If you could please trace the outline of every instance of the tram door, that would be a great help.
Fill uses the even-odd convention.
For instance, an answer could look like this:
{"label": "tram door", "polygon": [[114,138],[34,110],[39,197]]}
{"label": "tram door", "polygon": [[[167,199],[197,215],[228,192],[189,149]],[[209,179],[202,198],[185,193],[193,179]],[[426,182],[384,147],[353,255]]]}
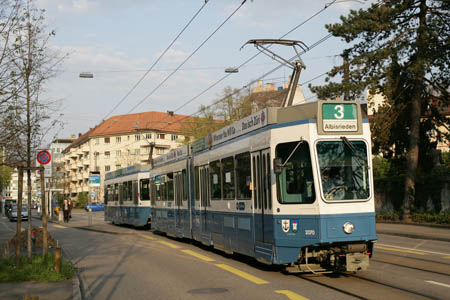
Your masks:
{"label": "tram door", "polygon": [[210,197],[209,174],[209,166],[205,165],[207,166],[200,167],[200,216],[201,230],[202,234],[207,232],[207,207],[210,206]]}
{"label": "tram door", "polygon": [[254,213],[254,220],[255,240],[262,242],[269,242],[273,241],[273,233],[272,231],[273,227],[270,221],[270,217],[269,212],[271,211],[272,207],[270,176],[270,149],[266,149],[264,150],[255,152],[251,154],[252,166],[252,189]]}
{"label": "tram door", "polygon": [[182,213],[181,208],[182,210],[183,188],[182,172],[178,172],[174,174],[174,189],[175,203],[174,207],[175,221],[175,227],[176,231],[178,231],[182,229]]}

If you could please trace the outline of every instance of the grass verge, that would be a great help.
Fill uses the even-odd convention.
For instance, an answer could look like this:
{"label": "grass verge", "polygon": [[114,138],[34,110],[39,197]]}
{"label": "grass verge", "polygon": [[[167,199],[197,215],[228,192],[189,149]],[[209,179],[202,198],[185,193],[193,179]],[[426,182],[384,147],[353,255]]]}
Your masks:
{"label": "grass verge", "polygon": [[32,281],[51,282],[69,280],[74,276],[75,268],[62,258],[61,259],[61,272],[56,274],[55,267],[55,255],[49,253],[48,259],[46,260],[40,255],[34,255],[32,258],[32,263],[30,264],[27,257],[21,257],[20,266],[16,268],[15,262],[15,258],[14,256],[7,259],[3,258],[0,259],[0,282],[9,282]]}

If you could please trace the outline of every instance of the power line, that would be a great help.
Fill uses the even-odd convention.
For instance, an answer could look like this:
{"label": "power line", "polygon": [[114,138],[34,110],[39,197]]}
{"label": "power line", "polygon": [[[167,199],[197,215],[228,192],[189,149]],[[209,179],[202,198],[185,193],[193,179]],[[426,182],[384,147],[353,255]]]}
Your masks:
{"label": "power line", "polygon": [[246,2],[248,0],[244,0],[223,22],[198,46],[177,68],[172,72],[159,84],[147,95],[140,101],[131,109],[127,112],[130,113],[137,107],[141,104],[157,90],[183,66],[207,41],[229,20]]}
{"label": "power line", "polygon": [[[250,82],[246,85],[241,88],[236,90],[232,93],[227,95],[223,98],[216,101],[205,107],[208,108],[218,103],[223,100],[240,92],[244,89],[267,76],[276,71],[284,65],[280,63],[280,65],[269,71],[258,78]],[[329,39],[333,34],[328,34],[307,48],[309,49],[300,52],[299,55],[304,54]],[[198,95],[191,99],[186,103],[178,108],[177,110],[191,102],[198,97],[203,94],[217,84],[219,82],[216,82]],[[177,121],[180,122],[187,118],[192,117],[200,113],[202,111],[197,109],[197,111]],[[290,62],[297,58],[297,54],[288,60]],[[254,58],[258,53],[246,61],[248,61]],[[225,78],[231,74],[228,74],[222,78]],[[161,130],[167,128],[167,126],[160,129]],[[317,77],[317,78],[324,75],[322,74]],[[161,122],[164,118],[160,120]]]}
{"label": "power line", "polygon": [[174,39],[158,58],[144,74],[133,86],[125,95],[113,108],[110,112],[103,117],[103,119],[105,119],[127,98],[136,88],[148,74],[161,59],[167,52],[177,40],[184,32],[203,9],[209,1],[205,1],[203,5],[200,8]]}

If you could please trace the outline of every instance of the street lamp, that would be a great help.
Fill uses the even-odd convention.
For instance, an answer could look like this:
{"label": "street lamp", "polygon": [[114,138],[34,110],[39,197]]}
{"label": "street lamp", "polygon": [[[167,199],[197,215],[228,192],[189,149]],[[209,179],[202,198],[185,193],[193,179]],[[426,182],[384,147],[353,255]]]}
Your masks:
{"label": "street lamp", "polygon": [[83,72],[79,74],[79,77],[82,78],[92,78],[94,77],[93,73],[89,72]]}
{"label": "street lamp", "polygon": [[239,69],[238,68],[230,67],[225,69],[225,73],[238,73]]}

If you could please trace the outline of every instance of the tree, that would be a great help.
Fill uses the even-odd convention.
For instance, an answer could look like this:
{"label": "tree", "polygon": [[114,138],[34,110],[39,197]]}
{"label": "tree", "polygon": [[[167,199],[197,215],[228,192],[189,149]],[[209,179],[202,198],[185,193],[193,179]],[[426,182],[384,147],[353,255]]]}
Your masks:
{"label": "tree", "polygon": [[248,90],[234,89],[230,87],[225,87],[219,99],[209,106],[202,105],[199,110],[200,118],[193,119],[183,124],[182,129],[186,136],[192,136],[196,140],[233,123],[257,111],[267,107],[279,107],[288,90],[252,93]]}
{"label": "tree", "polygon": [[[46,131],[44,124],[50,120],[50,114],[54,108],[51,104],[47,103],[40,98],[45,84],[50,78],[56,74],[57,67],[64,58],[50,49],[49,42],[55,31],[47,31],[44,22],[44,11],[36,8],[33,0],[16,1],[5,1],[1,4],[10,5],[6,10],[16,14],[10,21],[15,24],[10,28],[10,32],[2,36],[4,48],[5,62],[7,62],[8,72],[0,73],[0,82],[4,81],[9,83],[7,96],[2,103],[6,108],[1,116],[1,132],[0,139],[6,151],[6,159],[10,164],[19,165],[27,167],[28,208],[31,204],[31,172],[29,168],[35,160],[31,158],[41,144]],[[31,217],[28,223],[28,255],[31,260]],[[55,121],[51,121],[49,126],[54,126],[58,121],[55,117]],[[45,256],[48,249],[44,249]],[[20,229],[20,220],[18,226]],[[17,204],[21,207],[21,203]]]}
{"label": "tree", "polygon": [[[450,2],[443,0],[405,0],[387,0],[374,4],[366,10],[351,11],[348,17],[341,16],[341,23],[325,26],[333,35],[342,38],[351,45],[347,50],[350,73],[347,80],[341,83],[331,82],[322,87],[311,87],[320,98],[340,96],[347,90],[351,99],[359,96],[366,88],[374,92],[382,92],[388,101],[378,114],[379,118],[375,130],[376,137],[384,149],[394,146],[397,153],[405,152],[407,164],[403,204],[403,218],[409,221],[411,206],[414,200],[416,179],[420,154],[419,148],[430,149],[433,144],[429,134],[431,129],[437,132],[437,139],[446,139],[447,137],[442,127],[448,127],[448,119],[442,116],[439,106],[448,106],[450,102],[449,94],[450,78]],[[343,74],[344,66],[337,66],[328,73],[332,77]]]}

